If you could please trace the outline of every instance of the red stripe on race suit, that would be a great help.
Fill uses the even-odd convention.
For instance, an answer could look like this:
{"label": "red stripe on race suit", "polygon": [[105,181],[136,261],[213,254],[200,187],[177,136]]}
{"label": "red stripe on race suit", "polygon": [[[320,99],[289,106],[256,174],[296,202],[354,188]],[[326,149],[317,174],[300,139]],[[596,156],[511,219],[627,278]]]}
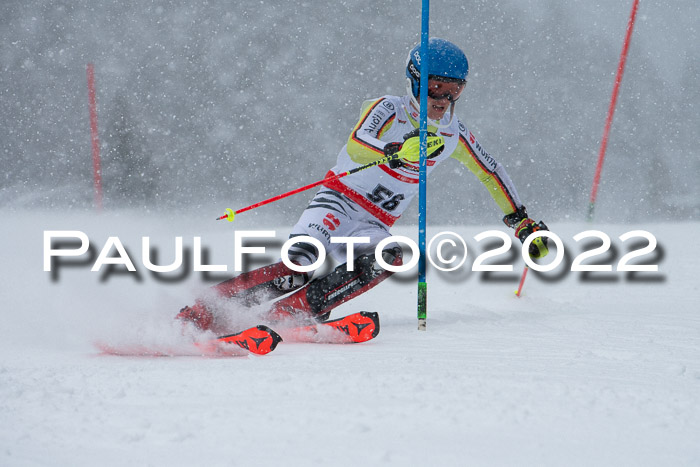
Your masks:
{"label": "red stripe on race suit", "polygon": [[406,176],[395,171],[389,167],[383,164],[378,166],[384,172],[396,179],[402,182],[413,184],[415,184],[419,182],[418,178],[414,178]]}
{"label": "red stripe on race suit", "polygon": [[[392,215],[375,205],[364,196],[348,187],[336,178],[323,183],[323,186],[339,192],[351,199],[384,224],[390,227],[400,218]],[[326,178],[337,175],[331,171],[330,171],[326,174]]]}
{"label": "red stripe on race suit", "polygon": [[[411,177],[404,175],[384,164],[377,166],[386,173],[396,179],[403,182],[408,183],[414,184],[419,183],[419,179],[417,178],[419,173],[419,168],[416,164],[412,164],[406,165],[415,171],[416,178]],[[426,161],[428,166],[432,166],[436,163],[433,159]]]}

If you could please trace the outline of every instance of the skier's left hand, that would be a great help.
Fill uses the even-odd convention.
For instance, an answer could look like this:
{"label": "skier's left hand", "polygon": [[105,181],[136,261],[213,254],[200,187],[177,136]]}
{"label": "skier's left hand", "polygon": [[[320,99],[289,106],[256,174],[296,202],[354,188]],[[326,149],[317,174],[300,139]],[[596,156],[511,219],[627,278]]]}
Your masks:
{"label": "skier's left hand", "polygon": [[[515,229],[515,235],[523,244],[528,236],[535,232],[542,230],[549,230],[544,221],[536,222],[532,219],[528,217],[526,209],[523,205],[516,212],[506,216],[503,219],[506,225]],[[529,255],[533,258],[544,258],[548,253],[548,237],[543,236],[535,239],[530,243],[528,251]]]}
{"label": "skier's left hand", "polygon": [[[523,243],[532,233],[543,230],[549,230],[547,226],[541,221],[537,223],[529,217],[519,222],[515,227],[515,235]],[[530,244],[528,251],[531,258],[544,258],[548,253],[548,249],[547,245],[549,237],[543,236],[535,238]]]}

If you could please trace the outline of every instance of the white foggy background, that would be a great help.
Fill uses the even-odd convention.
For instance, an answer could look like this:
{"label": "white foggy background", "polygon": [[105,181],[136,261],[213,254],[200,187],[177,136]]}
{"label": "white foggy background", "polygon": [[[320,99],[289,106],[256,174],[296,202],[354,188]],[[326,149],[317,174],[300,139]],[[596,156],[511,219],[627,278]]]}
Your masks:
{"label": "white foggy background", "polygon": [[[2,163],[0,208],[90,209],[93,202],[92,168],[85,64],[95,63],[99,124],[106,209],[168,210],[179,215],[195,212],[212,217],[322,178],[347,138],[364,99],[405,92],[405,57],[420,37],[420,1],[321,2],[91,1],[4,1],[0,7],[0,156]],[[463,2],[432,1],[431,36],[443,37],[461,46],[470,60],[469,82],[456,111],[489,153],[506,166],[532,216],[550,222],[585,218],[601,137],[632,1],[592,1],[517,0]],[[699,84],[698,1],[641,2],[611,133],[596,212],[596,220],[619,222],[694,220],[700,218],[700,161],[697,156]],[[439,225],[498,221],[501,215],[479,182],[457,162],[444,163],[429,184],[429,221]],[[265,207],[248,215],[270,217],[282,224],[293,224],[313,191]],[[415,222],[416,205],[404,215],[403,224]]]}

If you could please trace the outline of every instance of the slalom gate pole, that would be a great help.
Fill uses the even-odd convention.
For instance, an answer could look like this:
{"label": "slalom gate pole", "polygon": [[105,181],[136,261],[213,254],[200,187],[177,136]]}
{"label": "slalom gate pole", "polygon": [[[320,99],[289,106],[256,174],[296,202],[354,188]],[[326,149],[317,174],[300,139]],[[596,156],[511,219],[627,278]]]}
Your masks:
{"label": "slalom gate pole", "polygon": [[102,209],[103,203],[103,197],[101,173],[100,145],[98,135],[97,118],[96,97],[94,71],[94,65],[91,63],[87,63],[87,79],[88,93],[91,139],[92,149],[94,189],[94,195],[95,205],[98,211]]}
{"label": "slalom gate pole", "polygon": [[639,4],[639,0],[633,0],[633,4],[627,26],[626,33],[620,57],[612,94],[609,106],[602,139],[597,163],[592,187],[588,211],[588,222],[592,221],[601,175],[603,163],[605,156],[607,145],[620,85],[623,75],[631,37]]}
{"label": "slalom gate pole", "polygon": [[326,182],[339,179],[366,169],[389,162],[395,157],[393,156],[386,156],[362,166],[331,176],[301,187],[273,197],[235,211],[231,209],[226,209],[226,213],[215,220],[227,219],[231,223],[234,219],[235,215],[254,209],[307,190],[320,185]]}
{"label": "slalom gate pole", "polygon": [[427,307],[426,255],[427,193],[427,106],[429,66],[429,0],[422,0],[422,16],[420,53],[421,57],[420,70],[420,95],[419,132],[420,142],[419,165],[419,251],[418,298],[417,309],[418,331],[426,331]]}

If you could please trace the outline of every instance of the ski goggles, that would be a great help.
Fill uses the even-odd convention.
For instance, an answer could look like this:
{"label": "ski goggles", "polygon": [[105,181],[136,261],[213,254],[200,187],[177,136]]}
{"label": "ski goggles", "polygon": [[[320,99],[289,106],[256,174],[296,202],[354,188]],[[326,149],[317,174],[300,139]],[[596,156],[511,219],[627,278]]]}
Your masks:
{"label": "ski goggles", "polygon": [[446,99],[450,102],[454,102],[458,100],[465,86],[466,81],[462,80],[449,79],[434,77],[431,76],[428,83],[428,96],[434,100],[441,100]]}

